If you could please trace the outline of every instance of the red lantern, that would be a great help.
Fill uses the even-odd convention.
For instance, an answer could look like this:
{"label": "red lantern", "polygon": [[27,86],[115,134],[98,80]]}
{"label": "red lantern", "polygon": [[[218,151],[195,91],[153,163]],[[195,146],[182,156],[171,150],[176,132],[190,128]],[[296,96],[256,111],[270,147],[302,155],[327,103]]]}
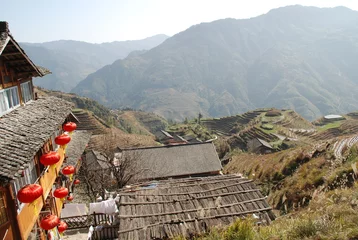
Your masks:
{"label": "red lantern", "polygon": [[75,173],[75,167],[71,165],[70,165],[68,166],[67,166],[62,169],[62,173],[65,175],[71,175]]}
{"label": "red lantern", "polygon": [[74,182],[75,185],[80,184],[80,180],[79,179],[75,179]]}
{"label": "red lantern", "polygon": [[68,189],[64,187],[59,187],[61,188],[57,188],[54,192],[54,194],[53,192],[54,197],[59,198],[65,198],[68,194],[69,193]]}
{"label": "red lantern", "polygon": [[66,222],[62,221],[61,220],[58,226],[58,232],[61,233],[62,233],[67,230],[68,226]]}
{"label": "red lantern", "polygon": [[51,152],[45,154],[41,156],[40,161],[43,165],[47,166],[55,164],[60,161],[61,156],[60,155],[59,153],[51,151]]}
{"label": "red lantern", "polygon": [[75,198],[72,196],[68,196],[67,199],[69,201],[71,201]]}
{"label": "red lantern", "polygon": [[56,216],[54,215],[50,215],[50,214],[46,216],[41,220],[40,225],[40,227],[45,230],[50,230],[54,228],[60,223],[60,219]]}
{"label": "red lantern", "polygon": [[63,125],[63,130],[69,132],[70,132],[74,131],[77,127],[76,123],[72,122],[67,122],[67,123]]}
{"label": "red lantern", "polygon": [[55,142],[56,144],[61,146],[65,145],[69,143],[71,139],[71,137],[66,134],[61,134],[63,135],[58,136],[55,138]]}
{"label": "red lantern", "polygon": [[38,184],[28,184],[23,187],[18,191],[17,196],[18,200],[23,203],[31,203],[41,196],[42,196],[43,192],[43,188]]}

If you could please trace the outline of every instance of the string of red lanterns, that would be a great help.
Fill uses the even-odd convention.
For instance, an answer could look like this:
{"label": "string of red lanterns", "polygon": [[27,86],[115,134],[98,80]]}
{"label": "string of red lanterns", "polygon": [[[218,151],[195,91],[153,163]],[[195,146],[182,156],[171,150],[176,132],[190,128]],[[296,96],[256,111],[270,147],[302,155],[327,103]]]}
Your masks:
{"label": "string of red lanterns", "polygon": [[48,214],[50,215],[47,215],[42,219],[40,223],[40,227],[45,230],[50,230],[56,227],[60,223],[60,219],[55,215],[54,215]]}
{"label": "string of red lanterns", "polygon": [[57,188],[53,193],[54,197],[58,198],[63,199],[69,194],[69,190],[68,189],[64,187],[59,187],[61,188]]}
{"label": "string of red lanterns", "polygon": [[58,226],[58,232],[61,233],[65,232],[67,230],[68,226],[66,222],[62,221],[61,220]]}
{"label": "string of red lanterns", "polygon": [[33,202],[43,194],[43,188],[38,184],[28,184],[23,187],[18,191],[17,196],[18,200],[23,203],[31,203]]}
{"label": "string of red lanterns", "polygon": [[41,156],[40,161],[44,166],[49,166],[55,164],[60,161],[61,157],[59,153],[58,152],[54,152],[52,151],[50,152],[45,154]]}
{"label": "string of red lanterns", "polygon": [[55,142],[57,145],[64,146],[68,144],[71,140],[71,137],[70,136],[66,134],[61,134],[63,135],[58,136],[55,138]]}
{"label": "string of red lanterns", "polygon": [[76,123],[72,122],[68,122],[63,125],[63,130],[71,133],[72,132],[75,130],[76,130],[77,126]]}

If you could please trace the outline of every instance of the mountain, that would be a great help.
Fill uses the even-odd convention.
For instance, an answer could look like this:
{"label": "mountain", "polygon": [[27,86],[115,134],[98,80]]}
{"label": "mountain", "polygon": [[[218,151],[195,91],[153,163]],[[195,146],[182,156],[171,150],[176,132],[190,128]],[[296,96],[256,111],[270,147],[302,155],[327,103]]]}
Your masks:
{"label": "mountain", "polygon": [[76,86],[73,92],[93,98],[110,107],[128,107],[153,112],[170,119],[179,120],[196,116],[199,112],[206,116],[214,117],[232,115],[256,108],[271,107],[292,109],[311,121],[323,114],[354,111],[358,105],[358,69],[355,63],[358,58],[358,12],[342,7],[328,8],[307,7],[296,5],[271,10],[266,14],[251,19],[225,19],[193,26],[171,37],[158,46],[142,54],[130,56],[123,60],[118,60],[90,75]]}
{"label": "mountain", "polygon": [[168,37],[162,34],[150,37],[142,40],[124,41],[117,41],[108,43],[96,44],[78,41],[67,40],[63,40],[41,43],[21,43],[21,45],[34,62],[51,70],[53,74],[47,76],[43,78],[34,80],[36,85],[49,89],[66,91],[68,92],[89,74],[94,72],[106,65],[112,63],[116,60],[124,58],[133,51],[138,54],[144,50],[148,50],[160,44]]}

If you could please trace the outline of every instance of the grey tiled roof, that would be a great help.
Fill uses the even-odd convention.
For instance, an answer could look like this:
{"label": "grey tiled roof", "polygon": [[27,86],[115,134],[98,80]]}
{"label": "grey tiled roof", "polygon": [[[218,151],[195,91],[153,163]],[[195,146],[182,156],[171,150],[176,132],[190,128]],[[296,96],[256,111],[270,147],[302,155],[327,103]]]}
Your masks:
{"label": "grey tiled roof", "polygon": [[118,239],[127,240],[171,239],[179,235],[183,235],[187,240],[196,234],[202,234],[214,227],[222,227],[233,222],[238,218],[245,216],[255,216],[263,225],[267,225],[275,218],[267,201],[253,181],[236,175],[220,175],[212,177],[194,178],[174,179],[162,181],[154,181],[137,185],[128,186],[120,190],[119,195],[120,199],[119,204],[119,234]]}
{"label": "grey tiled roof", "polygon": [[272,149],[272,146],[267,142],[266,141],[259,138],[256,139],[264,146],[268,148]]}
{"label": "grey tiled roof", "polygon": [[88,131],[81,130],[79,131],[74,131],[74,132],[71,137],[71,140],[67,147],[66,153],[67,159],[67,163],[71,165],[76,165],[79,158],[81,156],[85,149],[90,139],[92,134]]}
{"label": "grey tiled roof", "polygon": [[51,97],[31,101],[24,106],[19,107],[11,112],[5,115],[0,118],[0,178],[14,179],[19,176],[19,170],[24,169],[33,158],[36,153],[65,120],[70,113],[73,106],[73,104],[62,99]]}
{"label": "grey tiled roof", "polygon": [[122,156],[135,157],[138,165],[137,166],[147,170],[136,177],[143,180],[146,179],[155,179],[179,176],[184,176],[202,174],[206,174],[220,171],[222,167],[214,145],[211,143],[200,143],[198,144],[188,144],[169,146],[152,147],[133,149],[122,149]]}

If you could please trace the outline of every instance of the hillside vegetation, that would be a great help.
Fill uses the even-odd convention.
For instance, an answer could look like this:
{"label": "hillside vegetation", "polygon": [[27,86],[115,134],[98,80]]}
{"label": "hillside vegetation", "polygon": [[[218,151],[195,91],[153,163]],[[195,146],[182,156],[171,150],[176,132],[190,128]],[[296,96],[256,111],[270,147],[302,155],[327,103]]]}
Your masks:
{"label": "hillside vegetation", "polygon": [[358,57],[357,32],[358,12],[343,7],[323,8],[296,6],[289,6],[272,10],[265,14],[251,19],[225,19],[193,26],[186,30],[175,35],[156,47],[140,55],[135,55],[106,66],[82,80],[74,90],[78,94],[93,98],[107,106],[118,108],[128,107],[153,112],[166,118],[179,121],[194,117],[200,112],[206,117],[230,116],[256,108],[269,107],[292,109],[307,119],[312,120],[326,114],[355,111],[358,101],[355,97],[358,93],[358,71],[354,63]]}
{"label": "hillside vegetation", "polygon": [[[128,110],[111,110],[94,100],[71,93],[66,93],[58,91],[53,91],[37,87],[36,90],[38,96],[53,96],[65,99],[75,104],[75,109],[73,109],[73,113],[87,126],[91,126],[98,133],[102,133],[106,131],[102,128],[115,128],[122,131],[127,134],[140,135],[148,135],[152,139],[154,139],[154,133],[159,129],[165,129],[167,125],[166,120],[152,113]],[[117,135],[118,131],[116,131]]]}

